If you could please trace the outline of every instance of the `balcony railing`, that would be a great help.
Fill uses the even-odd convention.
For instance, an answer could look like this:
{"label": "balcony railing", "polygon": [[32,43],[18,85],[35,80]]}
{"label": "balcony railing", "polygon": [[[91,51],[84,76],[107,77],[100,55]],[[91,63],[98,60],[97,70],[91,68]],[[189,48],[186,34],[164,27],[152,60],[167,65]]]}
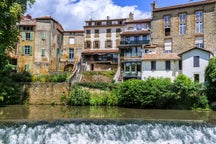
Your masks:
{"label": "balcony railing", "polygon": [[139,72],[122,72],[122,76],[126,78],[132,78],[133,77],[138,79],[141,78],[141,73]]}
{"label": "balcony railing", "polygon": [[119,44],[124,45],[137,44],[149,44],[150,42],[150,40],[144,40],[130,41],[124,40],[119,42],[121,43]]}

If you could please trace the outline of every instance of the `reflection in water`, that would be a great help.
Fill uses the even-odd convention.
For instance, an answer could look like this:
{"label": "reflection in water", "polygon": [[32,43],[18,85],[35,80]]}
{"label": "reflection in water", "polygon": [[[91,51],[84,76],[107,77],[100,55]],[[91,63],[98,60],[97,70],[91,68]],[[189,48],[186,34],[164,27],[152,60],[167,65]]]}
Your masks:
{"label": "reflection in water", "polygon": [[46,120],[50,121],[58,119],[68,119],[66,118],[75,119],[129,119],[133,119],[156,120],[187,120],[185,121],[192,120],[198,121],[215,122],[216,120],[216,112],[210,111],[206,111],[200,112],[184,110],[154,110],[134,109],[114,107],[81,107],[61,106],[39,105],[31,105],[27,106],[23,105],[14,105],[12,106],[0,107],[0,120],[22,120],[29,121]]}

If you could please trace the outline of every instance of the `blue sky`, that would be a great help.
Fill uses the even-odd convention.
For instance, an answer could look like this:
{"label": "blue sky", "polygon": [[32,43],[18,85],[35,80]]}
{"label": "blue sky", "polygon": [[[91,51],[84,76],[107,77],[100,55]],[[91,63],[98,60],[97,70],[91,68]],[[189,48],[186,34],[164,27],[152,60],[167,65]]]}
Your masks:
{"label": "blue sky", "polygon": [[[33,16],[33,18],[37,17],[46,16],[50,16],[60,22],[65,30],[69,30],[82,29],[85,24],[85,21],[90,19],[106,19],[107,16],[109,16],[111,20],[113,18],[127,18],[130,12],[134,13],[134,18],[139,19],[150,18],[151,14],[151,4],[154,0],[37,0],[30,9],[29,7],[26,13],[27,13]],[[179,4],[188,3],[190,0],[155,0],[157,3],[159,7],[169,6]],[[201,0],[192,0],[195,2]]]}

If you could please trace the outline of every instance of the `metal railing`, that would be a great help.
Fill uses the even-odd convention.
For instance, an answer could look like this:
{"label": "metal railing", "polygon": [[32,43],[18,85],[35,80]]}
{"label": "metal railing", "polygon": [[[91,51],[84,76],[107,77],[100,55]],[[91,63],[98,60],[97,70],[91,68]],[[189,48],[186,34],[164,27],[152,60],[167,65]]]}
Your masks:
{"label": "metal railing", "polygon": [[124,45],[137,44],[149,44],[150,42],[150,40],[142,40],[132,41],[124,40],[119,42],[121,43],[119,44]]}

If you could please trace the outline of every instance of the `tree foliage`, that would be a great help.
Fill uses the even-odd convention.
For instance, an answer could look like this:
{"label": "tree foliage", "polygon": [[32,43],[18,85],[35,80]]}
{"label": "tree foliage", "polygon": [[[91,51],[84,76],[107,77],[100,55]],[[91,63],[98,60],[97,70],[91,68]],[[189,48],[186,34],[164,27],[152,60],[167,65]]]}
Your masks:
{"label": "tree foliage", "polygon": [[31,5],[34,1],[35,0],[1,0],[0,3],[0,10],[1,8],[0,17],[0,60],[0,71],[2,71],[3,70],[5,65],[8,63],[7,52],[8,51],[9,51],[16,47],[15,46],[18,40],[18,38],[19,32],[17,28],[17,24],[19,23],[21,18],[25,11],[27,7],[27,4]]}
{"label": "tree foliage", "polygon": [[214,57],[215,58],[211,58],[207,67],[205,71],[205,78],[207,82],[207,92],[206,92],[208,97],[210,101],[216,101],[216,93],[215,95],[216,87],[216,58]]}

